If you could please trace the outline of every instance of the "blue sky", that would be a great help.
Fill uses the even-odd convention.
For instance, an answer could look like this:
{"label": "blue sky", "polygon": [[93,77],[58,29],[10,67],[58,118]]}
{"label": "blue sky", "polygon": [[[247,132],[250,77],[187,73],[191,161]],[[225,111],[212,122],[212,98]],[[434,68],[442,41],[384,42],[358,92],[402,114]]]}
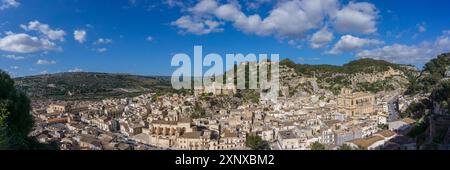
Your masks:
{"label": "blue sky", "polygon": [[421,67],[427,61],[440,53],[450,51],[450,2],[446,0],[436,0],[431,3],[425,0],[398,1],[386,0],[369,1],[325,0],[250,0],[246,1],[228,0],[70,0],[48,0],[44,1],[24,0],[0,0],[0,69],[5,70],[15,77],[48,73],[75,71],[83,71],[125,73],[145,75],[171,75],[175,67],[170,66],[172,56],[177,53],[186,53],[192,56],[194,45],[203,45],[203,53],[217,53],[223,56],[228,53],[280,54],[281,58],[289,58],[299,63],[340,65],[359,58],[369,58],[382,59],[398,63],[411,64]]}

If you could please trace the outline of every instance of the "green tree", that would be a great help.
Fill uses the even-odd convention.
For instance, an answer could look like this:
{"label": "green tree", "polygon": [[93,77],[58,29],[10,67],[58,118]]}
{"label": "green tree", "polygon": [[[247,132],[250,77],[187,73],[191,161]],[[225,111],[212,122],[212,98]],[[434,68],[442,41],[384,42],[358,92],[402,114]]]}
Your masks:
{"label": "green tree", "polygon": [[248,135],[245,142],[246,146],[254,150],[266,150],[270,149],[270,148],[269,144],[265,141],[263,141],[261,137],[256,135]]}
{"label": "green tree", "polygon": [[295,68],[296,66],[296,65],[292,60],[286,59],[282,59],[284,60],[280,61],[280,65],[284,65],[291,68]]}
{"label": "green tree", "polygon": [[349,145],[345,144],[341,145],[338,149],[339,150],[354,150],[354,148]]}
{"label": "green tree", "polygon": [[325,150],[325,146],[322,144],[318,142],[315,142],[310,145],[311,150]]}
{"label": "green tree", "polygon": [[22,92],[18,91],[14,86],[14,82],[7,73],[0,70],[0,150],[13,150],[36,149],[40,149],[42,146],[35,139],[28,136],[33,126],[34,122],[31,114],[30,113],[30,101],[26,95]]}

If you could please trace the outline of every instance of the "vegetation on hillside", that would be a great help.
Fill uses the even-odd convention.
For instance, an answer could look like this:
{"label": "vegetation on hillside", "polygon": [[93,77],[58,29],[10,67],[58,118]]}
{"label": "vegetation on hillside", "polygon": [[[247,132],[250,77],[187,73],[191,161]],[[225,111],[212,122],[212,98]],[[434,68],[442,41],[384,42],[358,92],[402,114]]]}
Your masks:
{"label": "vegetation on hillside", "polygon": [[44,75],[25,77],[15,79],[17,87],[28,94],[31,98],[42,98],[65,99],[99,98],[110,97],[119,97],[142,94],[142,92],[161,91],[171,89],[170,80],[165,77],[151,77],[121,74],[94,73],[80,72],[78,73],[61,73],[50,75]]}
{"label": "vegetation on hillside", "polygon": [[288,59],[281,60],[280,64],[295,69],[298,75],[309,77],[316,77],[320,87],[330,90],[337,95],[341,89],[345,87],[352,87],[359,91],[368,91],[374,93],[385,90],[395,90],[399,87],[406,87],[410,81],[400,79],[396,77],[388,77],[384,79],[373,82],[356,82],[356,84],[352,84],[352,77],[357,74],[375,74],[387,71],[390,69],[398,70],[404,73],[406,77],[413,76],[416,71],[411,71],[412,66],[394,64],[386,61],[370,59],[369,58],[352,61],[341,66],[331,65],[319,65],[297,64]]}
{"label": "vegetation on hillside", "polygon": [[450,66],[450,53],[444,53],[446,54],[442,54],[426,63],[422,72],[420,76],[410,78],[410,80],[411,84],[406,92],[406,94],[413,95],[420,93],[429,93],[433,91],[433,87],[434,87],[444,78],[445,74],[445,73]]}
{"label": "vegetation on hillside", "polygon": [[366,58],[363,59],[355,60],[341,66],[331,65],[321,64],[323,65],[296,64],[292,61],[288,59],[285,59],[281,61],[280,60],[280,64],[293,68],[302,75],[311,76],[315,75],[318,77],[330,76],[334,74],[340,74],[338,73],[344,74],[367,73],[375,73],[387,71],[391,68],[393,69],[404,70],[403,65],[395,64],[382,60],[377,60]]}

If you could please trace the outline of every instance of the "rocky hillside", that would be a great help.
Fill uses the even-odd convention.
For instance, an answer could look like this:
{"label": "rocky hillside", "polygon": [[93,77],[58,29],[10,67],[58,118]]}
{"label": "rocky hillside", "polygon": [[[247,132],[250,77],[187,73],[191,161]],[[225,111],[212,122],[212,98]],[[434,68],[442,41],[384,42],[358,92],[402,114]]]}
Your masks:
{"label": "rocky hillside", "polygon": [[412,103],[409,106],[405,111],[400,114],[404,117],[412,117],[418,121],[408,135],[416,140],[419,149],[449,149],[444,147],[450,145],[450,135],[449,131],[450,127],[450,53],[440,55],[436,58],[429,61],[419,75],[411,80],[411,84],[405,94],[413,98],[420,98],[420,100]]}
{"label": "rocky hillside", "polygon": [[[380,60],[364,59],[355,60],[341,66],[329,65],[317,65],[297,64],[285,58],[280,64],[286,68],[282,68],[282,77],[291,84],[288,87],[296,89],[296,86],[303,86],[305,85],[310,86],[314,89],[315,83],[316,81],[318,88],[326,89],[331,91],[334,93],[338,93],[341,88],[346,87],[355,89],[361,91],[377,92],[386,90],[405,89],[409,87],[409,78],[419,75],[419,71],[415,68],[411,66],[395,64]],[[310,85],[306,82],[312,82]]]}

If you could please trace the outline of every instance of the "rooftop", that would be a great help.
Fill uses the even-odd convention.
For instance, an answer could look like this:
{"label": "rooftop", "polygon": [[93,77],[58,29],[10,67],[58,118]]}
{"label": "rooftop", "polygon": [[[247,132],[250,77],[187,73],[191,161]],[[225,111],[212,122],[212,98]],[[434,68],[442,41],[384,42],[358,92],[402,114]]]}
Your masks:
{"label": "rooftop", "polygon": [[358,146],[365,148],[367,148],[375,143],[384,139],[383,137],[377,136],[372,136],[367,138],[361,139],[355,139],[349,142],[352,143]]}
{"label": "rooftop", "polygon": [[282,139],[294,139],[298,137],[296,134],[289,130],[287,131],[280,131],[279,134]]}

